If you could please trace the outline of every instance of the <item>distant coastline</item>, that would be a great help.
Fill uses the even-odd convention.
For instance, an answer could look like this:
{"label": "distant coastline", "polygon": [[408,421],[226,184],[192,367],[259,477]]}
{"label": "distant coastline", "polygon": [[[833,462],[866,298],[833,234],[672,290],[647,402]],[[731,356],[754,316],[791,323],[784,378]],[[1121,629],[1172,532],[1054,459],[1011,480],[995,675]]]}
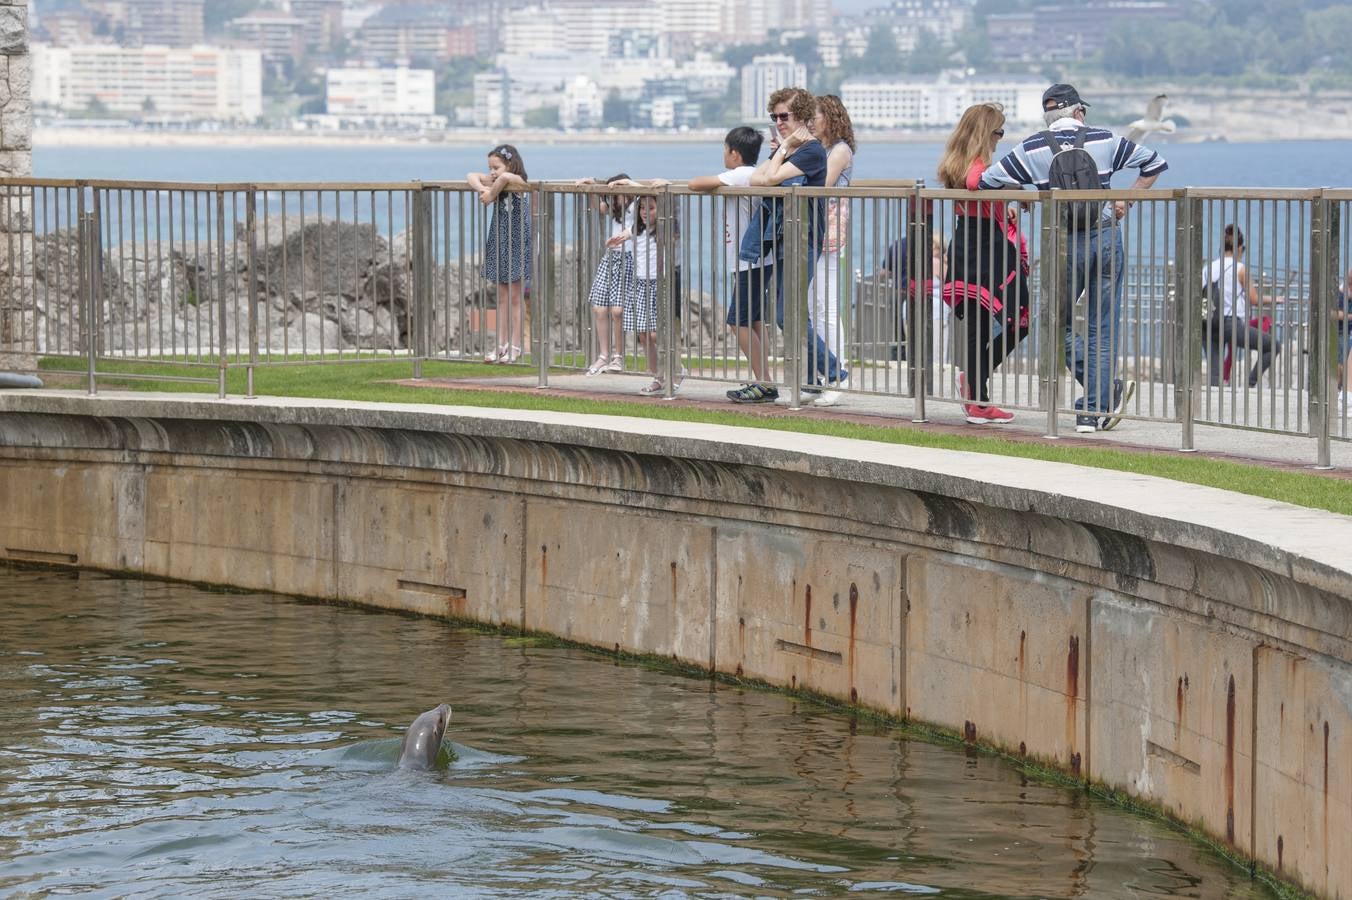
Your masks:
{"label": "distant coastline", "polygon": [[[121,148],[146,147],[348,147],[365,145],[391,147],[446,146],[482,146],[503,141],[534,146],[560,144],[702,144],[721,141],[725,129],[706,129],[681,132],[607,131],[562,132],[544,129],[507,129],[503,130],[459,129],[429,136],[350,131],[330,133],[262,131],[229,131],[187,132],[125,128],[35,127],[32,142],[36,150],[45,147],[98,147]],[[915,144],[943,143],[949,133],[945,130],[907,131],[859,131],[860,137],[876,143]],[[1310,135],[1302,134],[1278,135],[1238,132],[1225,138],[1236,142],[1282,140],[1347,139],[1347,134]],[[1166,139],[1170,142],[1198,142],[1218,139],[1214,133],[1189,130]]]}

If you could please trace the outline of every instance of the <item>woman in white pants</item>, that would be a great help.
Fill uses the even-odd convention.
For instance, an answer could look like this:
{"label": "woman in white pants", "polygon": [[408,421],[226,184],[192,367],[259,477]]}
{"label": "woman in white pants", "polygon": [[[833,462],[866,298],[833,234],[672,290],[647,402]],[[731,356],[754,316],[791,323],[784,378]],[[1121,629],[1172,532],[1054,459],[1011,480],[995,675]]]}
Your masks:
{"label": "woman in white pants", "polygon": [[[813,328],[831,355],[843,365],[844,349],[840,328],[839,275],[839,257],[849,233],[849,200],[845,198],[827,200],[826,223],[822,251],[817,258],[810,288],[811,297],[810,314]],[[828,151],[825,183],[826,187],[847,187],[851,181],[856,143],[850,118],[838,95],[826,95],[816,98],[817,107],[812,129],[814,135]],[[848,375],[838,383],[826,385],[815,401],[815,406],[830,406],[840,402],[840,388],[848,387]]]}

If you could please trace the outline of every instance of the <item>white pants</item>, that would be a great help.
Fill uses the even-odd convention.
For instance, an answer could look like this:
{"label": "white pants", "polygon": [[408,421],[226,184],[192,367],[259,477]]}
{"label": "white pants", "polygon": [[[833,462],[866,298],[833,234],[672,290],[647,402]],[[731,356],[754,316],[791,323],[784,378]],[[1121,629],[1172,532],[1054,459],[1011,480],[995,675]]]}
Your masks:
{"label": "white pants", "polygon": [[816,334],[821,337],[829,351],[839,360],[845,359],[840,324],[839,293],[839,251],[820,253],[817,259],[811,285],[810,317]]}
{"label": "white pants", "polygon": [[953,341],[952,320],[949,314],[949,307],[943,302],[938,290],[934,290],[932,298],[931,349],[931,361],[937,365],[947,365],[952,363],[952,354],[951,349]]}

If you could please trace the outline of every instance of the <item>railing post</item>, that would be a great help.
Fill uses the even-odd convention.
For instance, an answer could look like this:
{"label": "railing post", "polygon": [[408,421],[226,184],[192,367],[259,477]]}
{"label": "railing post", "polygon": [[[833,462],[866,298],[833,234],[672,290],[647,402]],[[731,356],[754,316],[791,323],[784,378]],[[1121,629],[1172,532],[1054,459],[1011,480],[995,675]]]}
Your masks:
{"label": "railing post", "polygon": [[[928,422],[926,409],[927,389],[931,385],[927,365],[931,319],[928,313],[928,305],[932,300],[931,281],[932,273],[931,232],[932,226],[925,210],[922,195],[924,180],[917,180],[911,194],[907,219],[908,248],[911,258],[907,265],[908,276],[900,286],[907,311],[907,384],[914,401],[912,421],[918,424]],[[910,284],[915,284],[915,292],[910,291]]]}
{"label": "railing post", "polygon": [[96,373],[100,332],[99,292],[97,286],[100,267],[98,196],[96,190],[92,192],[93,210],[86,209],[85,188],[81,185],[76,187],[78,224],[77,266],[80,283],[79,288],[80,308],[83,321],[82,333],[87,367],[87,392],[89,396],[97,395],[97,382]]}
{"label": "railing post", "polygon": [[225,275],[225,191],[218,189],[215,193],[217,326],[218,354],[218,397],[223,399],[227,396],[226,383],[229,363],[227,329],[229,319]]}
{"label": "railing post", "polygon": [[531,292],[532,314],[532,351],[537,368],[537,388],[547,388],[552,351],[552,321],[553,295],[556,287],[554,264],[554,196],[542,187],[533,189],[532,213],[533,245],[535,254],[533,283]]}
{"label": "railing post", "polygon": [[667,186],[663,186],[657,198],[658,212],[658,278],[657,317],[659,368],[657,375],[663,381],[663,399],[673,399],[675,394],[674,383],[677,370],[678,346],[674,299],[675,266],[678,252],[675,236],[677,217],[675,207],[676,199]]}
{"label": "railing post", "polygon": [[1054,194],[1046,194],[1041,203],[1040,242],[1040,256],[1039,260],[1041,295],[1038,323],[1041,332],[1040,377],[1046,416],[1045,438],[1058,439],[1058,421],[1059,389],[1062,379],[1061,355],[1064,347],[1063,327],[1060,321],[1064,286],[1064,269],[1062,232],[1059,226],[1060,212]]}
{"label": "railing post", "polygon": [[1200,289],[1198,267],[1203,263],[1203,203],[1184,189],[1175,193],[1176,200],[1174,316],[1175,322],[1174,372],[1176,409],[1181,425],[1181,452],[1195,452],[1196,395],[1201,365],[1202,318],[1200,314]]}
{"label": "railing post", "polygon": [[246,368],[246,398],[255,398],[255,370],[258,360],[258,324],[257,308],[259,300],[259,290],[257,280],[257,225],[256,212],[257,198],[256,189],[250,187],[246,193],[246,224],[247,242],[246,246],[247,296],[248,348],[249,356]]}
{"label": "railing post", "polygon": [[423,362],[430,354],[430,331],[429,318],[432,311],[432,280],[429,268],[432,261],[432,220],[431,197],[419,182],[412,188],[411,254],[412,301],[414,307],[412,319],[413,327],[412,343],[413,361],[413,378],[419,381],[423,376]]}
{"label": "railing post", "polygon": [[1332,397],[1337,396],[1334,386],[1339,356],[1330,345],[1337,335],[1331,325],[1333,286],[1339,282],[1335,272],[1338,225],[1337,204],[1330,202],[1321,191],[1311,202],[1311,265],[1309,311],[1311,327],[1310,355],[1310,415],[1312,433],[1316,440],[1316,469],[1331,469]]}
{"label": "railing post", "polygon": [[815,201],[799,196],[796,188],[790,188],[784,203],[783,241],[784,293],[785,312],[783,349],[785,368],[784,376],[790,391],[790,407],[795,410],[801,408],[806,342],[805,316],[807,312],[808,292],[808,280],[807,276],[810,216],[806,214],[806,205]]}

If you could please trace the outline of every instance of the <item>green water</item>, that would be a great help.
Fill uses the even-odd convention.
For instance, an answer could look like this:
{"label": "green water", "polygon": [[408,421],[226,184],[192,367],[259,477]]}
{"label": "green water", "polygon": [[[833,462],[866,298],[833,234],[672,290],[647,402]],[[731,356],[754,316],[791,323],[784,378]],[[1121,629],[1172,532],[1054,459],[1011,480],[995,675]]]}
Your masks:
{"label": "green water", "polygon": [[[1001,761],[921,741],[786,696],[662,673],[573,649],[532,647],[426,620],[253,594],[209,593],[174,584],[0,568],[0,894],[87,893],[98,896],[631,896],[704,897],[920,893],[959,897],[1267,897],[1244,873],[1170,829],[1091,799],[1080,791],[1036,783]],[[445,700],[455,707],[448,738],[457,754],[444,771],[395,771],[400,732],[417,714]]]}

